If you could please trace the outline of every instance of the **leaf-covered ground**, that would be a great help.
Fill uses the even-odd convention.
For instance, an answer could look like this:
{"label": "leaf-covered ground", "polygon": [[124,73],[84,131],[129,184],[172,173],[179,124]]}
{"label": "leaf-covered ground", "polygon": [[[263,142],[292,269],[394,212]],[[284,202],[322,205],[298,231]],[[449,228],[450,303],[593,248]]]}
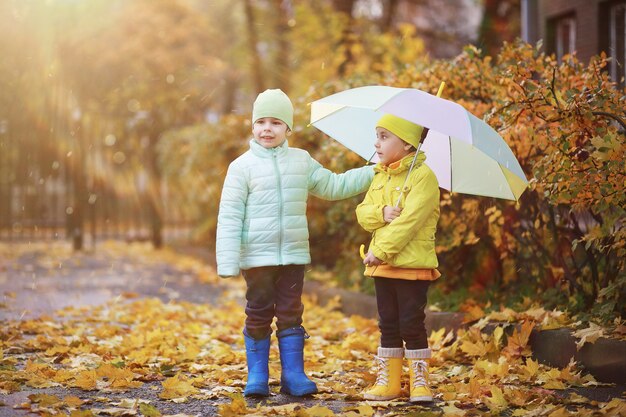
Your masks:
{"label": "leaf-covered ground", "polygon": [[[566,314],[530,306],[522,313],[505,310],[485,316],[480,306],[467,313],[470,319],[480,318],[474,325],[455,334],[435,330],[429,341],[435,353],[430,365],[436,398],[432,405],[411,405],[406,397],[392,402],[364,401],[360,392],[374,381],[372,354],[377,350],[379,333],[375,321],[356,316],[346,317],[335,308],[340,299],[323,307],[306,298],[304,323],[311,336],[305,348],[306,368],[322,392],[305,400],[278,394],[280,373],[277,345],[273,338],[270,369],[272,396],[264,401],[244,399],[241,395],[246,379],[245,354],[242,337],[244,286],[242,280],[220,280],[210,267],[193,258],[165,250],[156,252],[145,245],[109,243],[99,246],[97,254],[73,254],[66,245],[0,245],[0,283],[5,287],[0,342],[0,393],[9,398],[22,398],[18,403],[0,407],[0,415],[63,415],[76,416],[244,415],[351,416],[465,416],[498,415],[509,416],[626,415],[624,395],[606,402],[595,402],[576,394],[572,388],[599,385],[591,376],[581,373],[574,362],[564,369],[549,368],[531,359],[528,339],[533,326],[560,327],[568,321]],[[66,307],[40,315],[20,311],[24,294],[11,281],[26,280],[41,300],[60,289],[46,286],[46,282],[86,282],[96,289],[109,286],[110,297],[106,303],[65,303]],[[590,341],[603,331],[592,326],[578,336]],[[489,332],[483,330],[489,322],[514,322],[519,326],[497,325]],[[207,303],[185,301],[207,299]],[[182,280],[189,285],[178,288]]]}

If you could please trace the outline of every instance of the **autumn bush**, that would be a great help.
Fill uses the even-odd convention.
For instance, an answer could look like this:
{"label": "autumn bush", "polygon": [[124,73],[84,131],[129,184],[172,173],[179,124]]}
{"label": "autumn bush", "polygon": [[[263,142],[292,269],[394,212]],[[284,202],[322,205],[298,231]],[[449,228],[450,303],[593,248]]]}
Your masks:
{"label": "autumn bush", "polygon": [[[456,101],[499,131],[514,152],[530,181],[530,186],[517,203],[508,201],[443,192],[437,246],[443,277],[435,286],[443,306],[447,300],[469,297],[514,305],[525,298],[540,298],[550,307],[566,308],[608,320],[624,313],[626,282],[624,267],[626,257],[624,139],[624,89],[617,87],[604,69],[608,62],[605,56],[594,57],[587,65],[568,55],[560,62],[540,48],[519,42],[505,45],[496,57],[483,56],[480,50],[470,46],[453,60],[415,59],[413,65],[387,67],[387,72],[355,73],[347,78],[313,85],[304,96],[292,97],[297,110],[295,134],[290,138],[290,144],[307,150],[326,167],[338,172],[361,165],[364,161],[312,127],[307,127],[309,102],[343,89],[375,83],[435,92],[441,80],[447,82],[443,98]],[[251,128],[247,116],[227,116],[216,124],[197,126],[170,132],[160,142],[163,168],[170,181],[186,190],[189,208],[196,214],[201,237],[209,243],[213,240],[221,184],[230,160],[247,148]],[[342,285],[371,291],[371,283],[363,277],[357,248],[369,238],[356,223],[354,209],[361,196],[331,204],[314,198],[309,199],[309,222],[314,266],[333,270],[336,278]]]}

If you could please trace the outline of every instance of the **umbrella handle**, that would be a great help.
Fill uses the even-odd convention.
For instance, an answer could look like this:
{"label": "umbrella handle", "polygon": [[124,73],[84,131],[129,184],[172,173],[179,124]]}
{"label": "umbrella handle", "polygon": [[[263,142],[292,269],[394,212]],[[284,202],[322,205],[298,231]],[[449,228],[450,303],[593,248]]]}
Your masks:
{"label": "umbrella handle", "polygon": [[[415,155],[409,169],[399,196],[395,206],[399,207],[403,193],[404,193],[404,187],[409,176],[414,166],[417,156],[419,153],[422,144],[426,137],[422,137],[417,148]],[[436,96],[441,97],[446,82],[442,81],[438,89]],[[427,134],[427,129],[424,133]],[[428,128],[423,128],[426,129]]]}
{"label": "umbrella handle", "polygon": [[441,97],[442,93],[443,90],[445,86],[445,82],[442,81],[440,84],[438,91],[436,95],[437,97]]}
{"label": "umbrella handle", "polygon": [[363,244],[361,244],[359,249],[359,253],[362,259],[365,259],[366,256],[365,251],[365,245]]}

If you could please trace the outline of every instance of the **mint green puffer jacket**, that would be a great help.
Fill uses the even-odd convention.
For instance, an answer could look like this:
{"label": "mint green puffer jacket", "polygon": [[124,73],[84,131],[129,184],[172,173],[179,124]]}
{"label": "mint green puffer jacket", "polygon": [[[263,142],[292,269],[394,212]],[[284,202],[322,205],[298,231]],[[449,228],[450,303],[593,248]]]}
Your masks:
{"label": "mint green puffer jacket", "polygon": [[354,196],[367,190],[374,174],[373,167],[369,166],[350,170],[343,174],[335,174],[324,168],[304,150],[289,147],[287,141],[275,148],[267,149],[251,139],[250,149],[230,164],[222,191],[218,217],[216,248],[218,275],[225,277],[238,275],[241,269],[266,266],[310,263],[309,236],[306,214],[308,193],[327,200],[337,200]]}

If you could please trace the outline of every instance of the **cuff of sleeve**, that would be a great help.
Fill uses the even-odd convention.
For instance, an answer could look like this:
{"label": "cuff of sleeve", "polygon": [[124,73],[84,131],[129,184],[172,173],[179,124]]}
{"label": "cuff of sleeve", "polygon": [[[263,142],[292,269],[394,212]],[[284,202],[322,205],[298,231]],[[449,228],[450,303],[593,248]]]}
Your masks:
{"label": "cuff of sleeve", "polygon": [[388,258],[388,256],[377,247],[371,244],[370,249],[374,255],[375,256],[379,259],[384,262],[387,262]]}
{"label": "cuff of sleeve", "polygon": [[240,272],[239,268],[234,266],[218,266],[217,275],[223,278],[237,276],[241,273]]}

